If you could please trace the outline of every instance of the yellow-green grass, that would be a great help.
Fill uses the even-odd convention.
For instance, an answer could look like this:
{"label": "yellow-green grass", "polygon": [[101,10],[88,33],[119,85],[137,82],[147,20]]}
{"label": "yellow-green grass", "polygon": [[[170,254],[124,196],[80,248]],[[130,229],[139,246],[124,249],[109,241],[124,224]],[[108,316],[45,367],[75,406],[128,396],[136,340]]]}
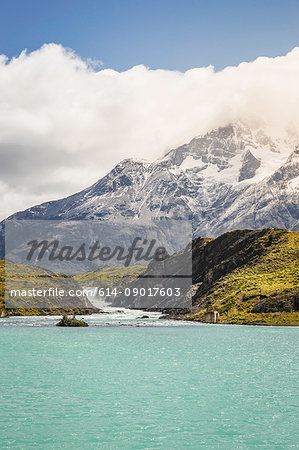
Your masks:
{"label": "yellow-green grass", "polygon": [[[259,244],[266,247],[264,253],[251,263],[236,270],[219,280],[204,299],[204,304],[208,305],[219,312],[219,323],[270,325],[299,325],[299,312],[292,311],[289,299],[299,295],[299,233],[283,230],[276,230],[274,245],[267,247],[268,235],[263,236],[260,240]],[[289,307],[290,312],[284,311],[257,313],[251,312],[254,305],[265,299],[276,299],[281,301],[287,311]],[[186,317],[186,320],[203,321],[207,308],[202,308],[196,313]]]}
{"label": "yellow-green grass", "polygon": [[135,279],[145,271],[146,266],[142,265],[133,265],[128,267],[120,266],[109,266],[93,270],[79,275],[75,275],[74,277],[80,284],[84,284],[88,283],[89,286],[97,286],[99,282],[105,285],[112,285],[117,284],[123,281],[129,281]]}
{"label": "yellow-green grass", "polygon": [[37,289],[47,289],[53,287],[60,287],[65,288],[75,281],[78,288],[96,286],[100,283],[102,286],[115,286],[128,281],[137,277],[144,272],[146,266],[141,265],[137,265],[126,267],[106,267],[87,272],[83,274],[72,276],[63,276],[60,274],[47,271],[39,267],[14,263],[0,258],[0,313],[20,315],[33,315],[50,314],[67,312],[80,314],[85,307],[79,299],[74,299],[74,303],[73,308],[64,308],[64,300],[62,297],[48,298],[42,298],[42,308],[34,305],[34,301],[30,298],[27,304],[25,298],[19,299],[19,305],[17,298],[15,302],[10,302],[14,307],[7,310],[5,307],[5,265],[10,280],[13,280],[14,289],[30,289],[34,287]]}
{"label": "yellow-green grass", "polygon": [[[5,279],[9,289],[18,290],[28,290],[33,288],[42,290],[51,288],[64,289],[64,291],[74,287],[74,280],[64,277],[60,274],[47,271],[39,267],[14,263],[0,258],[0,312],[3,315],[33,315],[50,314],[66,312],[73,312],[81,313],[83,310],[86,311],[92,306],[87,303],[85,298],[72,297],[72,307],[68,307],[64,296],[56,296],[51,298],[47,296],[34,298],[18,296],[9,298],[9,308],[5,308]],[[75,281],[76,285],[80,285]]]}

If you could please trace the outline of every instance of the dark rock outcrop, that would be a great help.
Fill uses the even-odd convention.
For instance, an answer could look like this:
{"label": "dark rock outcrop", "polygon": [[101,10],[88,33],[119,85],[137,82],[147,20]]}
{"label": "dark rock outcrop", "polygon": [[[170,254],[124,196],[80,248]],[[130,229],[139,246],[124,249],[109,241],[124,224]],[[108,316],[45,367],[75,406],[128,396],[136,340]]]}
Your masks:
{"label": "dark rock outcrop", "polygon": [[63,327],[87,327],[89,326],[88,323],[82,320],[79,320],[74,317],[73,318],[69,318],[67,315],[63,315],[62,319],[56,324],[56,326]]}

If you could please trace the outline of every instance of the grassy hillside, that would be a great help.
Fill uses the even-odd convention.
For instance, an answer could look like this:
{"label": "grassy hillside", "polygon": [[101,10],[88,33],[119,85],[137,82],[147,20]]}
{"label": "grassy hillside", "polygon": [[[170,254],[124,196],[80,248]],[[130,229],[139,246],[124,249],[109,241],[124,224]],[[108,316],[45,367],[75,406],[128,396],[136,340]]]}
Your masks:
{"label": "grassy hillside", "polygon": [[[205,239],[199,238],[193,241],[192,251],[193,269],[193,288],[195,293],[193,297],[193,305],[190,311],[186,314],[182,311],[171,311],[172,315],[186,320],[203,321],[205,313],[209,310],[218,310],[220,323],[263,325],[299,325],[299,232],[268,228],[260,230],[237,230],[223,234],[215,239]],[[127,268],[119,267],[108,267],[73,277],[79,286],[118,285],[132,280],[145,271],[145,266],[132,266]],[[54,309],[50,301],[47,309],[17,308],[8,312],[14,314],[46,314],[65,311],[61,302],[61,309]],[[0,310],[5,311],[4,304],[4,261],[0,259]],[[41,274],[41,286],[47,279],[47,286],[57,284],[58,274],[44,273]],[[77,308],[84,307],[78,298]],[[39,271],[44,269],[30,268],[30,271]],[[55,305],[59,304],[60,299],[55,299]],[[169,259],[178,257],[174,256]]]}
{"label": "grassy hillside", "polygon": [[127,266],[129,267],[121,266],[118,267],[114,266],[109,266],[84,273],[85,274],[75,275],[74,277],[77,281],[81,283],[83,282],[89,286],[98,286],[100,281],[101,285],[106,286],[112,286],[114,287],[126,281],[127,282],[134,279],[140,275],[145,271],[146,267],[145,265],[137,265]]}
{"label": "grassy hillside", "polygon": [[[205,243],[206,255],[213,254],[213,247],[224,253],[221,262],[215,262],[214,271],[220,271],[218,279],[210,273],[211,283],[207,282],[205,275],[201,279],[202,283],[194,296],[192,314],[184,317],[188,320],[203,321],[205,312],[209,309],[216,310],[220,313],[219,323],[269,325],[299,325],[299,233],[277,229],[255,230],[250,230],[230,232],[214,240]],[[195,281],[199,270],[195,263],[194,273]],[[232,248],[236,249],[235,254],[230,253]],[[230,263],[232,270],[228,270]],[[224,272],[221,277],[221,268]]]}
{"label": "grassy hillside", "polygon": [[13,282],[8,289],[33,289],[31,288],[42,289],[55,288],[67,290],[75,287],[80,288],[80,284],[73,280],[66,277],[64,278],[59,274],[52,273],[41,268],[32,266],[13,263],[0,258],[0,315],[33,315],[56,314],[62,314],[63,312],[80,314],[82,313],[87,314],[95,310],[86,297],[72,297],[70,302],[66,300],[63,296],[49,297],[34,297],[36,298],[14,297],[9,299],[9,309],[5,308],[5,269],[9,273],[9,277]]}
{"label": "grassy hillside", "polygon": [[[145,270],[145,266],[137,265],[126,267],[106,267],[68,278],[62,279],[60,274],[51,273],[38,267],[22,265],[6,261],[6,268],[9,272],[14,280],[14,289],[20,288],[25,288],[29,289],[33,287],[40,289],[52,287],[72,288],[75,282],[78,288],[96,286],[119,286],[135,278]],[[86,299],[82,298],[74,297],[72,301],[73,308],[65,308],[63,297],[47,298],[41,299],[43,305],[41,308],[38,304],[39,299],[35,300],[36,306],[31,298],[28,304],[25,299],[16,299],[12,301],[14,308],[5,309],[5,260],[0,258],[0,314],[11,315],[35,315],[71,313],[84,314],[92,312],[93,307]]]}

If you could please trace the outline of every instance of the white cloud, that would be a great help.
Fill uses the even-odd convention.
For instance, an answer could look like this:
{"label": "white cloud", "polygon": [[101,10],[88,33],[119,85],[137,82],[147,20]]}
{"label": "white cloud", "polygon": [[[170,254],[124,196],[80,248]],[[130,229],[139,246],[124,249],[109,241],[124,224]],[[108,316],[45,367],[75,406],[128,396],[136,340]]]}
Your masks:
{"label": "white cloud", "polygon": [[24,209],[36,203],[65,196],[89,185],[104,175],[121,159],[131,157],[155,159],[168,150],[188,141],[197,135],[237,119],[256,122],[261,121],[278,132],[291,127],[299,133],[299,47],[284,56],[272,58],[261,57],[250,63],[243,63],[236,67],[228,67],[220,72],[214,72],[213,67],[197,68],[184,73],[164,70],[150,70],[143,66],[137,66],[125,72],[118,72],[108,69],[95,71],[101,62],[84,61],[70,50],[55,44],[49,44],[32,53],[22,52],[19,57],[8,60],[4,55],[0,56],[0,172],[2,200],[0,207],[0,218],[4,217],[16,210]]}

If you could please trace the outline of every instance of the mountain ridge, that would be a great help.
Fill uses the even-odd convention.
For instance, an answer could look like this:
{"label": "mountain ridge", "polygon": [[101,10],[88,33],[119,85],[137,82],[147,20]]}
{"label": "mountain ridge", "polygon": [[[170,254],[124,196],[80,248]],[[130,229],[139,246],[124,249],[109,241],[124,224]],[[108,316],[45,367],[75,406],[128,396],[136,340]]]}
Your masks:
{"label": "mountain ridge", "polygon": [[[255,230],[244,229],[227,232],[213,239],[205,238],[195,238],[192,243],[192,308],[168,308],[166,305],[164,310],[160,299],[152,299],[152,309],[162,309],[167,318],[190,320],[204,322],[206,311],[217,310],[219,314],[219,323],[262,325],[299,325],[299,233],[275,228],[268,228]],[[133,308],[140,307],[143,303],[143,299],[140,295],[127,300],[126,307]],[[173,265],[177,259],[184,259],[183,253],[174,254],[165,262],[169,265]],[[141,276],[146,278],[152,272],[156,263],[152,262]],[[115,306],[121,305],[126,299],[120,298],[115,300]],[[185,253],[188,254],[189,250],[185,248]],[[133,288],[137,281],[133,281]]]}
{"label": "mountain ridge", "polygon": [[[150,217],[192,220],[194,237],[199,235],[214,237],[232,229],[276,227],[294,230],[299,230],[298,188],[299,160],[299,152],[296,139],[289,136],[275,139],[268,136],[261,130],[252,130],[242,123],[238,122],[217,129],[193,139],[188,143],[170,151],[154,162],[130,159],[123,160],[112,169],[108,174],[86,189],[65,198],[44,203],[13,214],[7,220],[37,219],[92,220],[131,220]],[[4,221],[1,225],[3,231]]]}

